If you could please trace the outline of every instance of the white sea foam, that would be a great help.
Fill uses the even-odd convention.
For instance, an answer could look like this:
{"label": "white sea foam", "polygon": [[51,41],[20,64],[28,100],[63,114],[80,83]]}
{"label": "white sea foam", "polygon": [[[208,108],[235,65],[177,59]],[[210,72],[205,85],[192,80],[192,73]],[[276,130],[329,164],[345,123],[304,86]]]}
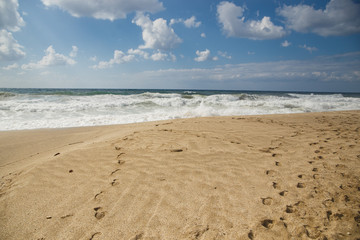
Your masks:
{"label": "white sea foam", "polygon": [[340,94],[271,94],[241,93],[202,95],[194,91],[181,92],[169,93],[147,92],[137,94],[123,95],[119,94],[87,95],[37,94],[17,94],[5,92],[0,92],[0,130],[71,127],[130,123],[181,118],[212,116],[248,115],[311,112],[347,110],[360,110],[360,97],[345,97]]}

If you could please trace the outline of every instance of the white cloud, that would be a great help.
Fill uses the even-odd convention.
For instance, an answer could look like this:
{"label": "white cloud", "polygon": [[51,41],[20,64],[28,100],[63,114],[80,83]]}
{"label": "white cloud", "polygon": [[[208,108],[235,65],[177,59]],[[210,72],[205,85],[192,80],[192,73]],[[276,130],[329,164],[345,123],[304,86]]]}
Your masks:
{"label": "white cloud", "polygon": [[288,47],[292,44],[286,40],[285,41],[281,43],[281,46],[286,48],[287,47]]}
{"label": "white cloud", "polygon": [[115,49],[113,58],[108,61],[101,61],[96,65],[91,66],[91,68],[96,69],[104,69],[113,67],[116,64],[122,64],[127,63],[141,59],[157,61],[162,61],[167,60],[176,61],[176,56],[170,52],[171,53],[166,53],[159,51],[161,50],[154,51],[151,55],[147,52],[143,50],[139,49],[132,49],[132,48],[127,51],[127,54],[120,50],[116,50]]}
{"label": "white cloud", "polygon": [[116,50],[115,49],[113,58],[108,61],[101,61],[96,65],[92,66],[92,68],[97,69],[103,69],[113,67],[114,64],[120,64],[133,61],[135,58],[135,56],[131,54],[127,55],[123,52],[119,50]]}
{"label": "white cloud", "polygon": [[92,17],[98,19],[110,20],[112,21],[116,19],[125,19],[128,13],[141,11],[142,12],[147,12],[154,13],[160,11],[164,9],[162,3],[157,0],[109,0],[67,0],[42,0],[43,4],[48,7],[55,6],[68,12],[75,17]]}
{"label": "white cloud", "polygon": [[303,48],[310,52],[311,54],[314,50],[315,51],[319,50],[315,47],[312,47],[308,46],[306,44],[298,46],[301,48]]}
{"label": "white cloud", "polygon": [[16,63],[3,67],[4,70],[9,70],[18,68],[20,66]]}
{"label": "white cloud", "polygon": [[175,62],[177,59],[177,57],[172,53],[168,54],[170,55],[171,61]]}
{"label": "white cloud", "polygon": [[231,2],[224,1],[219,3],[217,7],[217,14],[219,23],[221,23],[223,32],[229,37],[233,37],[246,38],[257,40],[272,39],[279,38],[283,37],[286,33],[282,26],[277,26],[272,23],[269,17],[265,17],[260,21],[251,20],[245,21],[245,17],[243,16],[244,8],[237,6]]}
{"label": "white cloud", "polygon": [[197,57],[193,59],[196,60],[194,61],[201,62],[209,60],[217,61],[218,59],[218,57],[214,56],[215,57],[211,57],[210,52],[211,51],[207,49],[203,51],[201,51],[197,50],[196,53]]}
{"label": "white cloud", "polygon": [[131,48],[131,49],[128,50],[128,54],[135,55],[137,55],[145,59],[149,59],[149,53],[146,52],[140,49],[135,49],[135,50]]}
{"label": "white cloud", "polygon": [[224,58],[228,59],[232,59],[232,56],[228,55],[228,53],[226,52],[218,51],[218,55],[219,55]]}
{"label": "white cloud", "polygon": [[[181,83],[180,87],[191,87],[212,86],[218,89],[236,87],[242,89],[246,88],[259,89],[281,89],[286,90],[300,88],[306,87],[309,91],[314,91],[314,86],[319,86],[319,84],[326,84],[331,81],[341,85],[344,82],[360,82],[360,72],[358,69],[360,62],[360,52],[339,56],[320,57],[312,60],[296,61],[291,60],[285,61],[235,64],[229,64],[212,68],[169,69],[164,69],[156,71],[148,71],[126,76],[130,79],[142,79],[143,83],[156,81],[162,84],[168,83],[170,78],[173,83]],[[329,85],[320,85],[324,87]]]}
{"label": "white cloud", "polygon": [[77,56],[78,48],[77,46],[72,46],[72,50],[69,55],[69,56],[73,58]]}
{"label": "white cloud", "polygon": [[162,61],[164,60],[169,56],[165,53],[163,53],[159,51],[158,52],[151,55],[151,59],[155,61]]}
{"label": "white cloud", "polygon": [[249,51],[246,53],[249,55],[255,55],[255,52]]}
{"label": "white cloud", "polygon": [[22,58],[26,55],[24,51],[22,50],[23,48],[13,37],[12,33],[9,32],[3,29],[4,30],[0,30],[0,61],[11,61],[18,60]]}
{"label": "white cloud", "polygon": [[92,57],[91,56],[89,60],[95,62],[97,61],[97,57],[95,56]]}
{"label": "white cloud", "polygon": [[197,57],[193,59],[196,60],[194,61],[200,62],[208,60],[210,56],[210,50],[206,49],[207,50],[201,51],[197,50],[196,53]]}
{"label": "white cloud", "polygon": [[6,29],[10,31],[19,31],[21,26],[22,26],[26,25],[23,19],[20,15],[18,11],[18,9],[19,5],[17,0],[6,0],[0,2],[0,29]]}
{"label": "white cloud", "polygon": [[181,18],[177,19],[171,19],[169,24],[170,26],[177,23],[182,23],[188,28],[198,28],[201,24],[201,22],[200,21],[196,21],[196,17],[194,16],[193,16],[189,18],[184,20],[184,19]]}
{"label": "white cloud", "polygon": [[22,65],[22,69],[28,70],[35,69],[39,69],[52,66],[56,66],[73,65],[77,62],[70,57],[57,53],[56,52],[52,45],[50,45],[45,51],[45,56],[39,61],[35,63],[30,63]]}
{"label": "white cloud", "polygon": [[288,28],[296,31],[305,33],[310,32],[323,36],[334,36],[351,34],[360,32],[360,5],[350,0],[331,0],[326,6],[324,10],[320,9],[316,9],[312,6],[301,4],[294,6],[284,6],[281,8],[277,9],[277,13],[285,18],[285,22]]}
{"label": "white cloud", "polygon": [[168,50],[174,48],[183,41],[177,36],[172,28],[168,25],[166,20],[159,18],[153,21],[149,17],[142,14],[143,13],[138,13],[133,20],[133,24],[134,23],[142,28],[142,36],[145,44],[138,47],[141,49],[147,49]]}
{"label": "white cloud", "polygon": [[206,38],[206,34],[205,33],[201,33],[201,37],[204,38]]}
{"label": "white cloud", "polygon": [[23,48],[14,38],[11,32],[19,31],[21,27],[25,25],[23,18],[19,15],[18,9],[19,5],[17,0],[6,0],[4,1],[0,1],[0,61],[12,61],[21,59],[25,56],[25,52],[22,50]]}
{"label": "white cloud", "polygon": [[196,18],[197,17],[193,16],[185,20],[184,21],[184,25],[188,28],[198,28],[201,24],[201,23],[199,20],[197,23]]}

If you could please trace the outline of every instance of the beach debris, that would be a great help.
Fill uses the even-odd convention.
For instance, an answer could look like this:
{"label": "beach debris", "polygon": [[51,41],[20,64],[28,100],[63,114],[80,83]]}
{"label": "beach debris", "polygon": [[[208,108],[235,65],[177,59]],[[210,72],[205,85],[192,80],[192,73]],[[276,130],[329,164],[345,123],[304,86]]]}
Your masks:
{"label": "beach debris", "polygon": [[56,156],[60,155],[59,151],[58,153],[54,154],[54,156]]}
{"label": "beach debris", "polygon": [[72,173],[74,171],[71,169],[70,168],[69,173]]}

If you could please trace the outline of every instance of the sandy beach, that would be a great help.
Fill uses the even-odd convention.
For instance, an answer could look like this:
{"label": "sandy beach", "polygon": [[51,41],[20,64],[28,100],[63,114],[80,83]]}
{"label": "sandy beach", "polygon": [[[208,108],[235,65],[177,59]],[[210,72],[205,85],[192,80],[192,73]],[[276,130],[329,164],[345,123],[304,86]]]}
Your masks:
{"label": "sandy beach", "polygon": [[360,111],[339,112],[274,115],[182,119],[112,126],[12,131],[0,131],[0,239],[231,239],[360,239]]}

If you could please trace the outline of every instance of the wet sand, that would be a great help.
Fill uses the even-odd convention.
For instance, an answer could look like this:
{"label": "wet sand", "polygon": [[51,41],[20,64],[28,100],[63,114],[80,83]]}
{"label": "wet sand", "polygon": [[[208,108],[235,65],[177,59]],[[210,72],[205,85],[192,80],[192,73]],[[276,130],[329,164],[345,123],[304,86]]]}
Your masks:
{"label": "wet sand", "polygon": [[0,239],[256,239],[360,239],[360,111],[340,112],[183,119],[135,124],[97,127],[0,132]]}

